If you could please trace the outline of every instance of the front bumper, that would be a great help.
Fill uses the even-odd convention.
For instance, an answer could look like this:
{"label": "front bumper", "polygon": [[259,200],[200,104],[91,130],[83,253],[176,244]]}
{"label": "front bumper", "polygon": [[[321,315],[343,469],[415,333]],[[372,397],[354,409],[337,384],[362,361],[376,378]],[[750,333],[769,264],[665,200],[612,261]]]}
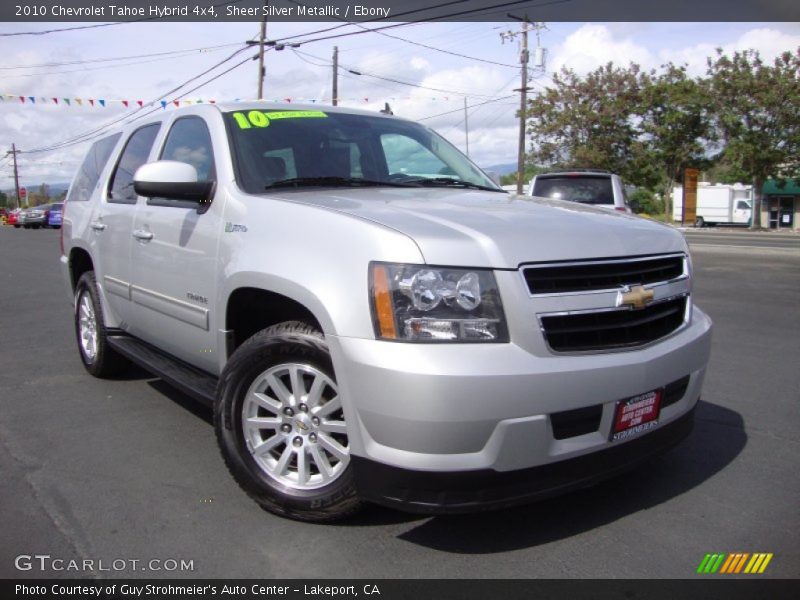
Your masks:
{"label": "front bumper", "polygon": [[[536,355],[517,344],[487,344],[419,345],[327,336],[347,420],[354,425],[349,432],[350,449],[359,487],[364,496],[386,503],[403,502],[415,494],[380,493],[380,488],[412,489],[416,486],[388,485],[397,478],[419,480],[419,473],[440,481],[475,481],[464,486],[481,490],[496,477],[515,477],[533,468],[563,469],[579,485],[587,484],[585,476],[567,466],[571,460],[609,451],[609,456],[619,456],[621,449],[651,438],[657,440],[692,411],[700,395],[710,351],[711,321],[695,306],[689,325],[662,341],[636,350],[588,355]],[[661,409],[657,427],[624,441],[609,441],[616,402],[683,381],[679,395]],[[553,430],[559,414],[592,409],[599,415],[593,428],[565,436]],[[510,495],[525,497],[568,485],[560,481],[547,489]],[[422,490],[447,491],[425,483]],[[454,504],[481,504],[472,499]],[[490,503],[503,505],[501,499],[493,499]]]}
{"label": "front bumper", "polygon": [[423,514],[452,514],[505,508],[557,495],[568,491],[587,487],[624,472],[673,447],[690,434],[693,428],[694,408],[670,423],[634,440],[590,454],[550,464],[504,473],[488,470],[443,473],[402,469],[354,456],[352,460],[356,485],[362,498],[385,506]]}

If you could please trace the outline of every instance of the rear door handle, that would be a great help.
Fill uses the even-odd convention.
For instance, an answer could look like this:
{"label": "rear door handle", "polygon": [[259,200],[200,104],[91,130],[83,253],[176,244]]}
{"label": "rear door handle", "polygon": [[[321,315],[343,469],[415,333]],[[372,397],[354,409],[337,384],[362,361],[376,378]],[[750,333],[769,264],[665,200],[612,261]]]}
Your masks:
{"label": "rear door handle", "polygon": [[97,231],[102,231],[106,229],[106,225],[99,221],[92,221],[90,224],[91,228]]}
{"label": "rear door handle", "polygon": [[143,230],[134,230],[132,234],[134,237],[140,240],[151,240],[155,235],[151,232]]}

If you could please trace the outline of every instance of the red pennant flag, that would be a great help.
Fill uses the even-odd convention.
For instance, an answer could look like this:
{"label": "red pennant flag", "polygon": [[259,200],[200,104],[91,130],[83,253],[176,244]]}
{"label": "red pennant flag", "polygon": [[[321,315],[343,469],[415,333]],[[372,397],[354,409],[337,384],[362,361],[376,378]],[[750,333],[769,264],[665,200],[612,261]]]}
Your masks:
{"label": "red pennant flag", "polygon": [[121,100],[122,103],[127,109],[129,105],[129,102],[126,100]]}
{"label": "red pennant flag", "polygon": [[143,101],[141,100],[137,100],[137,103],[140,108],[143,106]]}
{"label": "red pennant flag", "polygon": [[287,103],[291,103],[292,101],[292,99],[290,98],[286,98],[284,99]]}
{"label": "red pennant flag", "polygon": [[94,106],[94,99],[88,99],[89,102],[91,106]]}
{"label": "red pennant flag", "polygon": [[209,100],[208,102],[214,104],[215,102],[215,100],[211,99],[213,100]]}
{"label": "red pennant flag", "polygon": [[23,96],[19,96],[20,101],[23,103],[25,103],[25,97]]}
{"label": "red pennant flag", "polygon": [[173,103],[176,107],[179,107],[180,105],[180,101],[178,100],[174,100]]}
{"label": "red pennant flag", "polygon": [[54,104],[58,105],[58,99],[57,97],[53,97],[52,99]]}

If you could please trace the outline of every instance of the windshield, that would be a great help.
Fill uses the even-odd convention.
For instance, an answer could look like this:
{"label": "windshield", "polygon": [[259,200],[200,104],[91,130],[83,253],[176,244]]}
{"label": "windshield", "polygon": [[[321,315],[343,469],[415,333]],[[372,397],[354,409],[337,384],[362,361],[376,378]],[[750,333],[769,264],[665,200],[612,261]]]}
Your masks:
{"label": "windshield", "polygon": [[241,188],[250,193],[261,193],[271,188],[366,185],[409,186],[455,186],[502,191],[458,150],[436,133],[418,124],[397,119],[314,110],[243,110],[225,114],[237,165],[237,180]]}
{"label": "windshield", "polygon": [[610,177],[584,176],[576,176],[572,175],[560,177],[537,177],[532,196],[561,199],[589,204],[603,204],[614,205],[612,185]]}

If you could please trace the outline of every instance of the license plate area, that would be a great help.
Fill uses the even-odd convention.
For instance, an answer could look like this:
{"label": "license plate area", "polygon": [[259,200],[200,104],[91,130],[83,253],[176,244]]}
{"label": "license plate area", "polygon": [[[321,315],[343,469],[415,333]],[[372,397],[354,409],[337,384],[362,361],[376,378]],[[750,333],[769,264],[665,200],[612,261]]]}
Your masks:
{"label": "license plate area", "polygon": [[616,402],[615,413],[610,439],[612,441],[620,441],[639,434],[655,427],[658,421],[662,396],[662,390],[658,389],[631,398]]}

